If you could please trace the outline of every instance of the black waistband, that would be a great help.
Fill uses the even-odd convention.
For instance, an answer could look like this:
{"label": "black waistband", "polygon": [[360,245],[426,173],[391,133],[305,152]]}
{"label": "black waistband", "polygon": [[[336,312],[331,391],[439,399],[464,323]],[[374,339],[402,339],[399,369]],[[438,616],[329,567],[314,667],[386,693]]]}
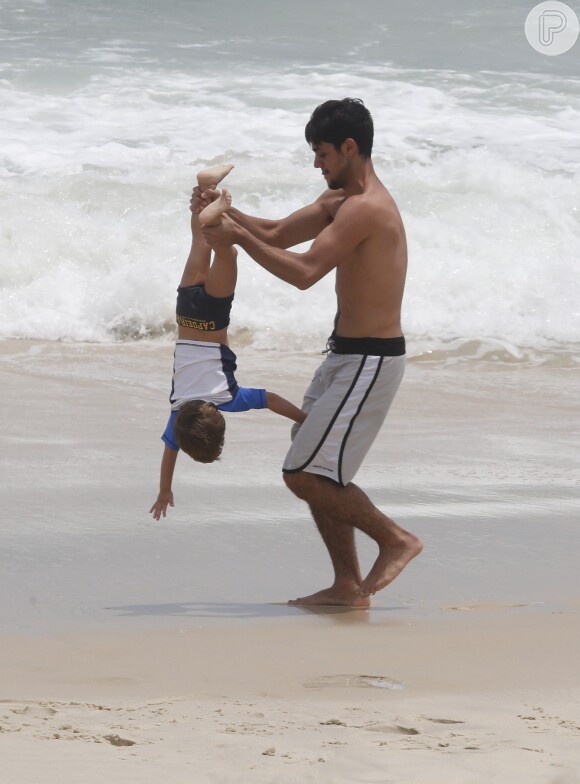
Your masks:
{"label": "black waistband", "polygon": [[354,338],[331,335],[328,342],[327,350],[337,354],[356,354],[378,356],[403,356],[406,352],[406,346],[404,336],[389,338],[376,338],[358,337]]}

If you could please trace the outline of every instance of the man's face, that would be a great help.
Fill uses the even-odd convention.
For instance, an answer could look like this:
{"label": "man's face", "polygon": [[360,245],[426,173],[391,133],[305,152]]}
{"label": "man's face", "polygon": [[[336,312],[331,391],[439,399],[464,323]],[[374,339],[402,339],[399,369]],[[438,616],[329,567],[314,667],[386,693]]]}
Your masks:
{"label": "man's face", "polygon": [[346,157],[341,151],[337,150],[331,143],[321,142],[320,144],[311,146],[315,155],[314,162],[314,167],[321,169],[323,175],[327,183],[329,189],[336,190],[343,188],[345,183],[348,162]]}

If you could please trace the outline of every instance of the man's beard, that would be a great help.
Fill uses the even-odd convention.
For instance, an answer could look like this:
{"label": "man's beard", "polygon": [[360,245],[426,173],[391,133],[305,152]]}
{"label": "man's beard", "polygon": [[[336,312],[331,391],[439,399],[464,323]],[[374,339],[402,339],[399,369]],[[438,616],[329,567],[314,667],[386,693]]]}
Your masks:
{"label": "man's beard", "polygon": [[334,178],[330,180],[327,184],[330,190],[338,190],[343,189],[345,185],[346,175],[344,171],[343,171]]}
{"label": "man's beard", "polygon": [[337,190],[342,189],[343,185],[342,183],[336,180],[332,180],[327,183],[330,190]]}

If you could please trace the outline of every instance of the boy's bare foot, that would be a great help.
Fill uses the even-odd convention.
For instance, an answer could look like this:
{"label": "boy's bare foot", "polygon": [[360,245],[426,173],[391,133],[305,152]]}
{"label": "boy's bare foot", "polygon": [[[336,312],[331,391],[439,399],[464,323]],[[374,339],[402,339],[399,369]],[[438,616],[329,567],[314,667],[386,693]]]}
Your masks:
{"label": "boy's bare foot", "polygon": [[199,213],[199,220],[202,225],[207,226],[215,226],[220,223],[222,214],[226,212],[230,208],[232,201],[231,194],[224,187],[219,198],[208,205]]}
{"label": "boy's bare foot", "polygon": [[201,189],[215,189],[218,184],[225,178],[234,167],[234,164],[223,164],[221,165],[217,165],[202,171],[197,174],[197,183]]}

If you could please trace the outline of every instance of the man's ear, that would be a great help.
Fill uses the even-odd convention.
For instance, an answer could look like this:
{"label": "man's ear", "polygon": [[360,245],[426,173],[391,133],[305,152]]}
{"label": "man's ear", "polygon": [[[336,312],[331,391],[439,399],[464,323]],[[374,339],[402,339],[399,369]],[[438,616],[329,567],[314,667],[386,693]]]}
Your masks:
{"label": "man's ear", "polygon": [[341,146],[341,150],[347,157],[351,158],[357,155],[359,152],[358,144],[354,139],[349,137],[345,140]]}

